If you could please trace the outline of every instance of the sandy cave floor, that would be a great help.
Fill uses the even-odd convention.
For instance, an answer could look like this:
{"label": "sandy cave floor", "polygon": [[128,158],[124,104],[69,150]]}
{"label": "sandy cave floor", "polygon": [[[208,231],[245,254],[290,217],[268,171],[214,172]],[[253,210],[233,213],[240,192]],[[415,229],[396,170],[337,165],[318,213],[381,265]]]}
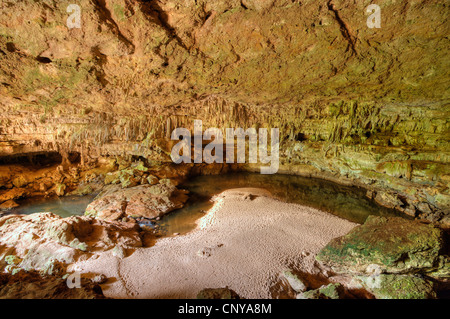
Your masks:
{"label": "sandy cave floor", "polygon": [[215,197],[215,204],[204,217],[198,221],[198,227],[193,231],[185,235],[159,239],[153,247],[137,249],[126,258],[120,259],[108,251],[72,265],[69,270],[85,273],[105,274],[110,279],[102,286],[105,296],[112,298],[195,298],[198,292],[205,288],[216,288],[228,286],[244,298],[271,298],[270,288],[277,280],[281,272],[293,265],[302,272],[313,273],[318,271],[314,257],[331,239],[348,233],[356,224],[316,209],[296,204],[285,203],[275,199],[266,190],[253,188],[228,190]]}

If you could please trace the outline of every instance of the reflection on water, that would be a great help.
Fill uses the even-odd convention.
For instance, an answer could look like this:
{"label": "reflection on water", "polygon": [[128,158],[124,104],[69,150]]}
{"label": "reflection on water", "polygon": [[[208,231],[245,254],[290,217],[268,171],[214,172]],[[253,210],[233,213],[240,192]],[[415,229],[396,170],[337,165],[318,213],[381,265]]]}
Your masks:
{"label": "reflection on water", "polygon": [[19,206],[20,207],[9,210],[8,213],[19,214],[29,214],[43,212],[51,212],[62,217],[67,217],[75,215],[83,215],[85,211],[87,206],[92,202],[96,195],[89,195],[85,196],[70,196],[51,198],[32,198],[24,200],[18,202]]}
{"label": "reflection on water", "polygon": [[203,196],[199,193],[197,193],[186,183],[181,187],[191,190],[189,199],[185,206],[162,217],[161,220],[156,223],[159,228],[159,232],[164,235],[169,235],[177,233],[184,234],[194,229],[198,220],[205,215],[206,211],[210,209],[214,204],[210,201],[212,195],[219,193],[212,193],[208,196]]}
{"label": "reflection on water", "polygon": [[235,174],[201,176],[195,177],[180,186],[190,191],[190,199],[185,207],[163,217],[159,224],[168,234],[177,233],[185,233],[195,227],[195,222],[213,205],[209,200],[212,196],[230,188],[251,187],[266,188],[276,197],[285,202],[301,204],[323,210],[340,217],[358,223],[363,223],[369,215],[384,216],[406,216],[396,211],[380,206],[365,196],[366,190],[353,187],[344,186],[322,180],[289,175],[263,175],[255,173],[233,173]]}
{"label": "reflection on water", "polygon": [[[190,190],[190,197],[184,208],[178,210],[168,214],[156,222],[162,234],[169,235],[176,233],[184,234],[195,228],[197,222],[213,204],[210,200],[212,196],[230,188],[251,187],[265,188],[271,192],[274,196],[283,201],[305,205],[320,209],[357,223],[363,223],[368,215],[389,216],[400,216],[405,217],[405,215],[379,205],[365,196],[365,190],[353,187],[344,186],[323,180],[287,175],[263,175],[255,173],[233,173],[235,174],[201,176],[193,177],[179,187]],[[29,214],[39,212],[51,212],[64,217],[83,214],[88,204],[94,199],[95,195],[81,197],[73,196],[50,199],[30,199],[20,202],[21,207],[11,210],[11,213]]]}

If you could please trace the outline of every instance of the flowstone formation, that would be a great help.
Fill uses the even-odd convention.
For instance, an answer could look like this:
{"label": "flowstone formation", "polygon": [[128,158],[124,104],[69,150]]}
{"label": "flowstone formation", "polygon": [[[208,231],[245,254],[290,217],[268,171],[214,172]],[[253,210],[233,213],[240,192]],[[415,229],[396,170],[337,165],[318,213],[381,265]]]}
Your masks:
{"label": "flowstone formation", "polygon": [[384,205],[396,208],[410,215],[448,224],[450,204],[449,134],[448,47],[448,22],[449,5],[446,0],[432,0],[424,2],[380,2],[382,28],[368,28],[366,9],[372,1],[315,0],[297,1],[285,0],[141,1],[135,0],[76,1],[81,9],[80,28],[67,28],[69,1],[44,1],[20,0],[4,2],[0,10],[0,156],[14,157],[42,152],[79,153],[82,161],[112,156],[139,156],[153,161],[168,162],[171,146],[170,133],[176,126],[192,129],[193,119],[202,119],[204,126],[225,128],[250,127],[280,128],[281,171],[318,177],[367,187],[372,197]]}

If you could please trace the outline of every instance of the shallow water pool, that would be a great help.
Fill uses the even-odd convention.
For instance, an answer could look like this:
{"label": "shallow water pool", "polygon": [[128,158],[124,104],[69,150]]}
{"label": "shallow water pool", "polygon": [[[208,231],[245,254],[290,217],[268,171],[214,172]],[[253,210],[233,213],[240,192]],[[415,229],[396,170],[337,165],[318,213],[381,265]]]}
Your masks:
{"label": "shallow water pool", "polygon": [[[369,215],[384,216],[407,216],[394,210],[383,207],[379,205],[365,196],[366,190],[358,188],[345,186],[322,180],[289,175],[263,175],[255,173],[232,173],[234,174],[200,176],[194,177],[178,187],[190,190],[189,199],[184,208],[171,212],[156,222],[162,235],[171,235],[175,233],[184,234],[194,229],[198,219],[202,217],[213,204],[211,198],[225,190],[233,188],[250,187],[264,188],[271,192],[275,197],[285,202],[301,204],[319,209],[357,223],[363,223]],[[64,217],[75,215],[82,215],[89,203],[93,201],[95,195],[87,196],[71,196],[59,198],[43,199],[28,199],[18,203],[22,206],[10,211],[11,213],[28,214],[39,212],[51,212]]]}
{"label": "shallow water pool", "polygon": [[285,202],[301,204],[319,209],[356,223],[363,223],[369,215],[384,216],[407,216],[392,209],[385,208],[365,196],[367,190],[359,188],[346,186],[323,180],[289,175],[263,175],[255,173],[234,173],[234,174],[199,176],[193,178],[178,187],[190,190],[190,198],[185,207],[179,210],[170,213],[162,218],[158,223],[167,234],[178,233],[184,233],[195,228],[196,222],[213,204],[210,200],[212,196],[220,193],[225,190],[233,188],[250,187],[264,188],[271,192],[275,197]]}
{"label": "shallow water pool", "polygon": [[84,196],[70,196],[46,198],[31,198],[19,201],[18,200],[19,207],[9,210],[8,213],[19,214],[29,214],[43,212],[51,212],[62,217],[67,217],[75,215],[83,215],[87,207],[94,199],[96,195],[88,195]]}

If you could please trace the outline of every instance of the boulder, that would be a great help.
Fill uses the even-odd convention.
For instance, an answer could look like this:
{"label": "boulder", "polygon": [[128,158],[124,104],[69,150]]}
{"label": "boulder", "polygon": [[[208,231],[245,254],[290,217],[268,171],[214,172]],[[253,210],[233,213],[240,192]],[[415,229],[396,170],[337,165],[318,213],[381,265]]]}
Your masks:
{"label": "boulder", "polygon": [[135,176],[133,170],[129,169],[127,170],[121,171],[119,178],[122,188],[127,188],[134,187],[138,185],[139,185],[140,179],[138,176]]}
{"label": "boulder", "polygon": [[111,172],[106,174],[105,176],[104,183],[105,185],[114,184],[118,184],[120,181],[120,176],[119,178],[120,172],[121,171],[117,171],[115,172]]}
{"label": "boulder", "polygon": [[343,294],[343,288],[341,284],[337,283],[331,283],[333,284],[324,285],[317,289],[304,292],[303,292],[298,295],[297,294],[297,299],[340,299]]}
{"label": "boulder", "polygon": [[433,272],[442,267],[440,253],[444,247],[443,231],[432,224],[425,224],[421,222],[408,220],[398,217],[385,218],[383,217],[369,216],[364,224],[354,228],[347,235],[334,239],[320,251],[316,258],[320,262],[330,267],[336,272],[342,274],[364,274],[374,265],[378,265],[382,273],[404,273]]}
{"label": "boulder", "polygon": [[145,163],[141,161],[138,161],[131,164],[131,168],[136,171],[145,172],[147,172],[149,170],[145,165]]}
{"label": "boulder", "polygon": [[125,166],[119,166],[122,168],[119,170],[114,172],[110,172],[106,174],[104,182],[105,185],[114,184],[120,184],[122,188],[129,188],[134,187],[139,185],[143,185],[147,184],[154,185],[158,183],[158,178],[153,175],[149,175],[149,170],[142,161],[138,161]]}
{"label": "boulder", "polygon": [[25,176],[21,175],[17,176],[12,179],[12,184],[17,188],[22,188],[26,186],[29,183]]}
{"label": "boulder", "polygon": [[385,274],[381,274],[377,276],[358,276],[357,279],[361,282],[362,286],[375,296],[378,299],[435,299],[436,295],[432,282],[420,276],[408,275]]}
{"label": "boulder", "polygon": [[153,175],[150,175],[146,177],[148,184],[152,185],[156,185],[158,183],[158,179],[157,177]]}
{"label": "boulder", "polygon": [[240,299],[239,295],[234,291],[227,287],[225,288],[210,288],[204,289],[199,292],[197,296],[197,299]]}
{"label": "boulder", "polygon": [[157,218],[169,212],[183,207],[188,198],[187,191],[178,189],[166,180],[165,182],[155,185],[142,185],[134,187],[122,189],[118,187],[110,187],[97,197],[87,208],[85,214],[103,219],[112,220],[118,220],[127,216],[136,217]]}

